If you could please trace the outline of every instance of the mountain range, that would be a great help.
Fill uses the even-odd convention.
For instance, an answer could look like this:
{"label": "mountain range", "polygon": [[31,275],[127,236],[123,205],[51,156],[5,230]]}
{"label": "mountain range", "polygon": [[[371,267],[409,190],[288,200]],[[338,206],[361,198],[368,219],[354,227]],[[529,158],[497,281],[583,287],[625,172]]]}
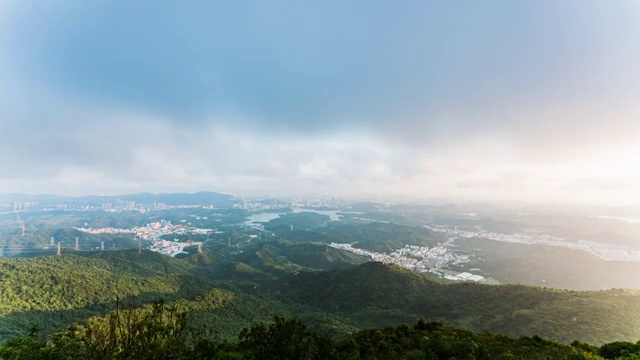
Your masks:
{"label": "mountain range", "polygon": [[25,202],[39,202],[40,206],[52,206],[61,204],[78,205],[101,206],[103,203],[112,202],[116,200],[129,201],[133,201],[137,203],[151,204],[155,202],[173,206],[180,205],[213,205],[217,207],[229,207],[236,201],[234,196],[213,192],[202,191],[194,193],[146,193],[115,195],[107,195],[101,196],[97,195],[85,196],[68,196],[45,194],[36,195],[30,194],[0,194],[0,203]]}

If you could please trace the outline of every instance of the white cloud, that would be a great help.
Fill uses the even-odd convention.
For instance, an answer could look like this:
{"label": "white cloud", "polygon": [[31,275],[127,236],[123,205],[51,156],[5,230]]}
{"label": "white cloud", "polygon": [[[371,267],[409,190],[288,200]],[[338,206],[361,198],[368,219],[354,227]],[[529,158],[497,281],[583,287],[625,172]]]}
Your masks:
{"label": "white cloud", "polygon": [[[190,58],[200,47],[202,33],[190,33],[166,8],[133,43],[109,23],[93,21],[107,3],[66,2],[66,6],[36,7],[34,2],[0,1],[0,145],[0,191],[99,193],[105,192],[214,190],[235,193],[285,195],[294,193],[379,194],[444,198],[608,202],[640,202],[640,167],[634,166],[640,156],[636,143],[640,133],[640,72],[637,68],[639,28],[630,11],[600,30],[580,28],[595,18],[586,17],[574,28],[563,23],[549,32],[571,29],[566,38],[536,37],[532,44],[522,42],[493,48],[468,63],[457,58],[441,61],[399,32],[387,40],[397,53],[371,42],[370,54],[354,50],[346,37],[343,49],[312,26],[306,28],[318,41],[308,52],[289,55],[243,52],[234,39],[213,39],[236,56],[228,63],[217,63],[217,51]],[[101,36],[114,58],[126,59],[115,65],[110,58],[86,58],[84,73],[53,55],[60,55],[72,64],[95,41]],[[272,44],[282,51],[307,39],[295,33],[288,43],[271,43],[272,34],[287,35],[265,25],[261,48]],[[171,51],[149,45],[156,35],[154,30],[185,32],[188,43],[177,37],[166,44]],[[471,36],[470,43],[442,44],[442,57],[477,48],[483,42]],[[497,27],[483,36],[508,42],[512,37]],[[433,34],[417,22],[411,33],[418,41]],[[205,115],[177,114],[167,109],[202,108]],[[192,26],[199,31],[214,23],[205,17]],[[263,29],[262,19],[247,19],[247,25]],[[493,50],[507,50],[505,60],[495,60]],[[578,42],[585,33],[599,37],[587,43]],[[177,28],[152,28],[165,20]],[[531,58],[521,59],[518,50],[533,51]],[[117,97],[131,88],[133,99]],[[607,40],[616,34],[626,34],[624,39]],[[351,18],[339,25],[349,31]],[[53,7],[64,17],[50,16]],[[222,32],[201,31],[209,37]],[[148,74],[141,70],[158,65]],[[10,15],[19,7],[19,18]]]}

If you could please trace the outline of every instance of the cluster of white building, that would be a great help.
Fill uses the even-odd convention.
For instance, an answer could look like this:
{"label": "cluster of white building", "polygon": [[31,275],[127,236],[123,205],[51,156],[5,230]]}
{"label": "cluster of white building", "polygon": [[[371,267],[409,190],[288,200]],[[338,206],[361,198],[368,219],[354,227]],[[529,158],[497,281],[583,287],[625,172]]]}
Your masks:
{"label": "cluster of white building", "polygon": [[[112,234],[129,233],[133,234],[136,238],[149,241],[159,241],[163,235],[174,235],[199,234],[204,235],[214,233],[216,229],[202,229],[183,224],[172,224],[170,221],[162,220],[161,221],[148,224],[146,226],[134,227],[130,229],[112,228],[112,227],[92,229],[94,228],[76,228],[77,230],[92,234]],[[186,223],[186,219],[182,221]]]}
{"label": "cluster of white building", "polygon": [[470,281],[479,282],[484,280],[486,279],[482,276],[466,272],[463,272],[456,275],[445,275],[444,278],[449,280],[458,281]]}
{"label": "cluster of white building", "polygon": [[179,254],[183,253],[188,254],[188,252],[184,251],[184,247],[201,246],[203,242],[181,242],[173,241],[161,240],[159,241],[155,241],[154,244],[149,247],[149,250],[157,252],[161,254],[166,255],[173,257]]}
{"label": "cluster of white building", "polygon": [[235,208],[240,209],[244,209],[248,211],[253,212],[268,210],[289,208],[291,206],[287,203],[281,202],[273,202],[270,204],[266,204],[262,202],[243,201],[242,203],[237,203],[232,206]]}
{"label": "cluster of white building", "polygon": [[99,228],[95,229],[91,228],[73,228],[75,229],[86,233],[93,234],[117,234],[128,233],[132,233],[135,231],[132,229],[125,229],[108,227],[106,228]]}
{"label": "cluster of white building", "polygon": [[379,253],[367,250],[352,247],[350,244],[346,244],[330,243],[332,247],[349,251],[360,255],[369,257],[373,260],[385,263],[395,264],[408,269],[423,272],[438,268],[452,262],[457,262],[462,260],[446,248],[441,246],[432,248],[407,245],[403,248],[396,250],[390,254]]}
{"label": "cluster of white building", "polygon": [[640,262],[640,251],[632,249],[626,246],[616,245],[591,241],[579,240],[576,242],[567,241],[563,238],[556,237],[546,234],[528,233],[505,234],[483,231],[485,230],[471,231],[460,231],[456,227],[432,225],[425,225],[425,227],[435,232],[444,233],[451,236],[455,236],[465,238],[477,237],[496,241],[530,245],[542,245],[563,247],[576,250],[586,251],[605,260],[612,261],[631,261]]}

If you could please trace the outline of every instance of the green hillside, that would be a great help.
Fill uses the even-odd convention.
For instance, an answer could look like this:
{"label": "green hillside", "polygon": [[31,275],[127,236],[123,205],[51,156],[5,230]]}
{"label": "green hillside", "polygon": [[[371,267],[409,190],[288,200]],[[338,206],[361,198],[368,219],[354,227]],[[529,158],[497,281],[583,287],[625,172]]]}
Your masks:
{"label": "green hillside", "polygon": [[545,289],[518,285],[483,285],[472,283],[444,284],[432,279],[397,267],[372,262],[346,270],[315,273],[307,272],[290,276],[280,282],[278,290],[282,299],[312,306],[341,314],[352,319],[361,327],[386,325],[397,322],[414,322],[421,318],[459,325],[472,330],[524,336],[538,335],[566,342],[577,340],[599,343],[617,340],[632,340],[640,338],[640,291],[618,290],[591,292],[581,292]]}
{"label": "green hillside", "polygon": [[211,287],[213,282],[206,278],[194,277],[190,272],[188,264],[156,253],[144,252],[140,255],[135,251],[97,253],[92,256],[49,256],[33,258],[0,259],[0,337],[23,332],[31,326],[52,329],[114,309],[116,298],[126,299],[135,305],[153,301],[159,298],[170,299],[193,296]]}
{"label": "green hillside", "polygon": [[[536,336],[517,339],[509,336],[472,332],[434,322],[419,321],[413,326],[403,324],[393,327],[365,329],[335,339],[308,329],[303,320],[278,317],[274,321],[256,323],[240,331],[237,340],[230,342],[217,342],[205,334],[195,331],[191,325],[193,302],[170,306],[160,303],[138,309],[121,310],[99,317],[91,318],[85,323],[72,326],[47,338],[39,339],[36,334],[0,343],[0,359],[239,359],[307,359],[311,360],[348,359],[407,359],[476,359],[480,360],[509,359],[541,360],[556,359],[586,360],[603,359],[638,360],[640,343],[611,343],[600,347],[578,342],[568,345],[542,339]],[[228,298],[222,291],[212,294],[217,307],[223,307]]]}
{"label": "green hillside", "polygon": [[313,270],[328,270],[333,269],[348,268],[354,265],[361,264],[368,261],[367,258],[345,251],[333,248],[324,244],[302,243],[272,242],[267,244],[257,244],[253,246],[247,247],[243,253],[230,257],[229,260],[237,261],[246,263],[256,268],[264,270],[297,271],[304,269]]}
{"label": "green hillside", "polygon": [[311,212],[285,214],[264,224],[265,229],[274,233],[278,238],[296,242],[350,243],[355,247],[378,252],[390,252],[408,245],[414,245],[431,247],[448,240],[442,234],[436,233],[422,226],[414,226],[404,225],[387,222],[373,222],[356,220],[344,221],[330,221],[329,216],[319,214]]}
{"label": "green hillside", "polygon": [[292,262],[308,268],[317,269],[337,269],[348,268],[356,264],[361,264],[370,260],[362,256],[330,247],[326,245],[319,245],[306,243],[298,244],[282,249],[282,254],[286,256]]}
{"label": "green hillside", "polygon": [[[207,253],[191,255],[183,259],[177,259],[146,251],[139,255],[137,251],[107,251],[79,256],[71,255],[28,258],[0,258],[0,339],[26,333],[33,325],[48,332],[95,315],[102,314],[115,308],[117,299],[124,303],[135,306],[159,300],[171,301],[182,298],[192,299],[213,288],[219,284],[233,290],[235,295],[225,313],[210,313],[208,308],[200,308],[200,321],[204,327],[221,326],[220,337],[225,338],[251,324],[254,319],[268,320],[275,315],[296,315],[321,318],[331,318],[330,313],[317,315],[301,306],[284,304],[277,299],[267,296],[269,284],[291,271],[303,269],[319,270],[349,266],[352,259],[356,263],[362,263],[363,259],[352,254],[322,245],[273,243],[257,245],[241,254],[221,256]],[[294,264],[287,256],[298,262]],[[342,322],[334,319],[333,324]],[[266,288],[267,294],[261,293]]]}
{"label": "green hillside", "polygon": [[436,233],[421,226],[409,226],[383,222],[353,223],[355,222],[337,222],[328,224],[322,231],[333,242],[353,244],[354,247],[365,249],[377,252],[391,252],[397,249],[402,248],[406,245],[412,245],[432,247],[447,240],[442,234]]}
{"label": "green hillside", "polygon": [[135,307],[161,300],[172,303],[181,299],[192,304],[193,326],[219,340],[233,341],[240,331],[258,321],[268,321],[275,316],[302,318],[312,329],[336,336],[343,336],[363,328],[388,326],[402,322],[415,323],[420,319],[455,325],[471,330],[522,336],[538,335],[566,343],[577,340],[598,344],[619,340],[633,341],[640,338],[640,295],[638,291],[621,290],[586,292],[551,290],[526,286],[504,285],[495,286],[470,283],[446,284],[432,278],[396,267],[370,262],[359,265],[365,258],[323,245],[270,242],[247,246],[241,254],[225,246],[216,253],[194,254],[180,260],[153,253],[132,251],[96,252],[87,256],[70,255],[0,260],[0,339],[25,333],[35,325],[48,333],[91,317],[112,311],[119,304]]}

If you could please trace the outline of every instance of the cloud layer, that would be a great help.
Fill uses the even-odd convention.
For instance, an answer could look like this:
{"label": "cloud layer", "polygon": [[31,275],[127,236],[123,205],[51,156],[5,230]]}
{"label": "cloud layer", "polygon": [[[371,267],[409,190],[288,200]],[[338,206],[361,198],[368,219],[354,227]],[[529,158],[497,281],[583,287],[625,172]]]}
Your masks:
{"label": "cloud layer", "polygon": [[640,199],[637,174],[627,162],[638,154],[637,139],[640,134],[640,28],[639,7],[636,2],[544,1],[521,4],[499,1],[442,3],[419,1],[394,4],[383,1],[318,3],[275,2],[160,4],[154,1],[65,1],[51,2],[10,0],[0,3],[0,151],[0,188],[5,191],[84,193],[88,192],[159,191],[211,189],[236,193],[281,195],[305,193],[399,195],[418,198],[511,199],[616,202]]}

